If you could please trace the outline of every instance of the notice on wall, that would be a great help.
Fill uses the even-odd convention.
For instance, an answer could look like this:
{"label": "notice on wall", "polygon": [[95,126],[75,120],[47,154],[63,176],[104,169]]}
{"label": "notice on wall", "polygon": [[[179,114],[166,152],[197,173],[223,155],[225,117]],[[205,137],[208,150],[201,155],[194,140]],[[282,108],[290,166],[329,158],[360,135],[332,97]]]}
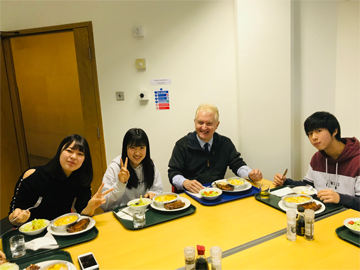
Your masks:
{"label": "notice on wall", "polygon": [[159,89],[161,90],[156,90],[154,91],[155,97],[155,101],[156,109],[159,110],[168,110],[170,109],[169,96],[169,90],[165,90],[162,88]]}
{"label": "notice on wall", "polygon": [[151,81],[151,85],[170,85],[171,83],[171,78],[164,78],[162,79],[152,79]]}

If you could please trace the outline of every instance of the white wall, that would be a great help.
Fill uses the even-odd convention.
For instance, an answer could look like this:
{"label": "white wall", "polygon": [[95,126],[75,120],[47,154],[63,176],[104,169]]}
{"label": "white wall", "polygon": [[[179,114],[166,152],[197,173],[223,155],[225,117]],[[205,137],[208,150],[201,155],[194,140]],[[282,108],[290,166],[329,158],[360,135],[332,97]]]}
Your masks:
{"label": "white wall", "polygon": [[264,178],[272,180],[275,173],[279,172],[283,173],[286,167],[291,175],[291,10],[290,1],[248,1],[237,1],[239,64],[238,76],[239,80],[238,112],[239,116],[239,131],[238,135],[242,152],[248,164],[253,168],[258,168],[263,172]]}
{"label": "white wall", "polygon": [[[312,113],[318,110],[327,110],[338,115],[344,135],[360,137],[359,122],[359,2],[305,1],[276,0],[270,1],[231,0],[221,1],[1,1],[1,31],[14,30],[87,21],[93,21],[97,64],[107,159],[108,164],[120,151],[123,135],[130,127],[141,127],[148,133],[151,143],[152,157],[159,168],[166,190],[170,189],[167,177],[167,165],[175,141],[193,129],[193,120],[196,107],[202,102],[212,102],[219,106],[221,123],[218,132],[231,138],[249,165],[262,170],[265,178],[272,179],[275,172],[282,172],[287,166],[290,176],[301,178],[305,174],[310,158],[315,151],[303,133],[302,122]],[[156,111],[150,79],[171,78],[173,82],[169,87],[171,109],[167,111]],[[134,66],[135,58],[147,58],[148,69],[139,73]],[[147,90],[151,93],[149,102],[144,105],[135,98],[139,90]],[[145,27],[146,36],[142,38],[133,38],[132,29],[136,24]],[[125,101],[115,101],[115,91],[125,91]]]}

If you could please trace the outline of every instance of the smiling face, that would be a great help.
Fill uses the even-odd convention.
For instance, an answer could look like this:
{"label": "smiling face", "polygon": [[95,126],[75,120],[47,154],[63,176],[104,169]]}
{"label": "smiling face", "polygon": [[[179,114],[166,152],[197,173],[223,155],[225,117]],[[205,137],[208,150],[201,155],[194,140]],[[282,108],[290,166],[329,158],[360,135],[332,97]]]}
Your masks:
{"label": "smiling face", "polygon": [[218,127],[220,122],[215,120],[215,112],[206,110],[199,110],[197,113],[195,120],[194,118],[195,125],[195,129],[198,136],[201,140],[205,142],[209,142]]}
{"label": "smiling face", "polygon": [[134,168],[136,168],[142,162],[146,155],[147,146],[138,146],[128,145],[127,150],[127,155],[129,159],[130,163],[130,165]]}
{"label": "smiling face", "polygon": [[84,161],[85,157],[84,153],[80,151],[77,149],[73,149],[75,145],[75,141],[73,141],[67,148],[63,149],[60,155],[59,161],[62,168],[64,172],[67,177],[74,171],[80,168],[82,165]]}
{"label": "smiling face", "polygon": [[334,134],[331,135],[329,131],[328,130],[323,128],[319,128],[312,131],[308,132],[308,137],[312,145],[319,150],[323,150],[326,152],[330,149],[333,144],[336,140],[335,135],[337,134],[337,130],[335,130]]}

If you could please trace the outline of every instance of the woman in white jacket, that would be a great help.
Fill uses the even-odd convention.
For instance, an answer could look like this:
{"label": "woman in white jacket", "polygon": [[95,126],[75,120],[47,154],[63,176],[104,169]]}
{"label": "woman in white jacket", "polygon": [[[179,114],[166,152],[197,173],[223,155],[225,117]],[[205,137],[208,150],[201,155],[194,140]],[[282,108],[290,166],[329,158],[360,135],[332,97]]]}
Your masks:
{"label": "woman in white jacket", "polygon": [[161,176],[150,156],[150,147],[148,138],[146,134],[142,129],[132,128],[125,135],[123,140],[122,155],[118,156],[111,162],[106,171],[102,181],[104,184],[103,191],[113,187],[114,190],[105,196],[106,203],[100,206],[105,211],[109,211],[119,206],[126,205],[128,201],[138,198],[143,194],[143,197],[152,199],[154,196],[163,191]]}

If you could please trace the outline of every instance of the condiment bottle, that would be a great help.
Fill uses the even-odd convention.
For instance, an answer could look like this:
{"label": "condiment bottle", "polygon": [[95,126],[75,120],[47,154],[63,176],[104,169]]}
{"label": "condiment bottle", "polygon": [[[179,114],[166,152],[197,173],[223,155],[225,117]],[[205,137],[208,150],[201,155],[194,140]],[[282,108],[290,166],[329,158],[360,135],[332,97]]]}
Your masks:
{"label": "condiment bottle", "polygon": [[315,214],[314,210],[310,209],[306,209],[304,213],[305,215],[305,239],[309,241],[313,241],[314,239],[314,218]]}
{"label": "condiment bottle", "polygon": [[195,248],[193,246],[189,246],[184,248],[185,266],[185,270],[194,270],[195,268]]}
{"label": "condiment bottle", "polygon": [[197,245],[197,249],[198,255],[196,259],[195,266],[195,270],[209,270],[209,268],[207,260],[204,254],[205,254],[205,247],[200,245]]}
{"label": "condiment bottle", "polygon": [[296,223],[296,234],[299,236],[304,236],[305,232],[305,225],[304,212],[305,208],[303,206],[299,206],[297,207],[298,213],[298,217]]}
{"label": "condiment bottle", "polygon": [[291,241],[295,241],[296,239],[296,216],[297,214],[295,209],[290,209],[286,211],[287,219],[287,239]]}
{"label": "condiment bottle", "polygon": [[221,247],[217,246],[214,246],[210,248],[211,260],[211,270],[221,270],[222,268],[222,251]]}

